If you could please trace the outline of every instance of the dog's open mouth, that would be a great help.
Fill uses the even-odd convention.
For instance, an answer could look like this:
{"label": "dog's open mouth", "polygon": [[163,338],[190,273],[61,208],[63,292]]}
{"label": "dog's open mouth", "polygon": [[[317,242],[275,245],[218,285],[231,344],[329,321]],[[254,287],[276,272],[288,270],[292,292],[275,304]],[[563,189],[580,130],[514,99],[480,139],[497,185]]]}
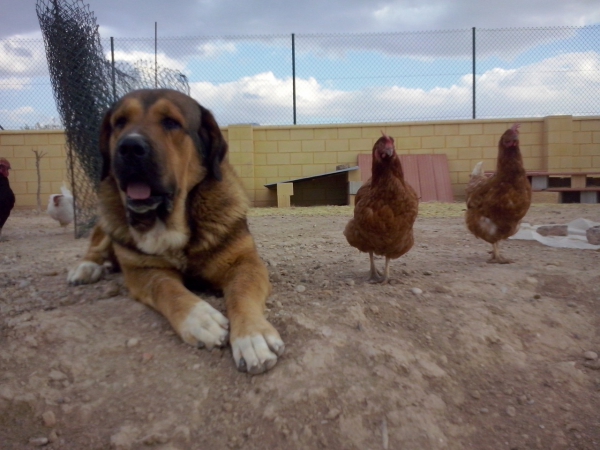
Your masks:
{"label": "dog's open mouth", "polygon": [[147,183],[139,182],[131,182],[126,185],[125,191],[127,198],[127,208],[131,211],[137,214],[145,214],[158,208],[162,204],[165,199],[165,194],[157,194],[153,195],[151,187]]}

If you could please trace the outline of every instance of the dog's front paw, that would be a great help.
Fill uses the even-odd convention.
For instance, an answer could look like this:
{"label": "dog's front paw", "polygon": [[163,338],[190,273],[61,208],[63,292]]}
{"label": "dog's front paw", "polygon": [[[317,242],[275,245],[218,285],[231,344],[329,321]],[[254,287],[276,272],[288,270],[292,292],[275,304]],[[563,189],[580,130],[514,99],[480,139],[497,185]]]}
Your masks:
{"label": "dog's front paw", "polygon": [[229,322],[227,318],[208,303],[204,301],[199,301],[192,309],[180,326],[179,333],[182,339],[187,343],[195,346],[208,348],[219,347],[226,345],[228,337],[228,330]]}
{"label": "dog's front paw", "polygon": [[238,336],[231,341],[232,352],[235,363],[238,370],[252,374],[260,374],[270,369],[277,363],[278,357],[283,354],[285,347],[284,343],[275,329],[266,319],[262,319],[263,323],[253,327],[254,331],[242,336]]}
{"label": "dog's front paw", "polygon": [[97,282],[102,276],[104,272],[103,266],[90,261],[81,261],[77,266],[69,270],[67,278],[68,283],[73,285],[88,284]]}

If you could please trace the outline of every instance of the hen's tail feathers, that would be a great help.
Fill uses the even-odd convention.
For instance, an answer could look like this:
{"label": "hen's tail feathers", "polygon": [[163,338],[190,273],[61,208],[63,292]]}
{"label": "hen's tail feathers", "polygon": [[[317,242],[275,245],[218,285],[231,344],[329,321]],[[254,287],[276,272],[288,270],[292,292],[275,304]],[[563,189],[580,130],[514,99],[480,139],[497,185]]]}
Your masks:
{"label": "hen's tail feathers", "polygon": [[480,161],[480,162],[476,164],[471,174],[471,177],[477,177],[482,176],[484,175],[483,166],[483,161]]}
{"label": "hen's tail feathers", "polygon": [[65,183],[63,181],[63,185],[61,187],[61,191],[62,195],[66,196],[67,197],[72,197],[72,195],[71,191],[67,188]]}

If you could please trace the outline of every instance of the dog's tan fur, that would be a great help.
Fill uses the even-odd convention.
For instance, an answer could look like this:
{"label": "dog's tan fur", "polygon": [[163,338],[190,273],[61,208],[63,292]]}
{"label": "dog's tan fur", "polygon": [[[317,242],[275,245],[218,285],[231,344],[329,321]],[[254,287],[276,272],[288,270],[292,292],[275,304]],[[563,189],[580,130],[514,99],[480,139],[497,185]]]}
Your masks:
{"label": "dog's tan fur", "polygon": [[[76,284],[95,282],[102,274],[98,268],[108,261],[116,262],[123,272],[126,285],[134,298],[154,308],[166,317],[183,340],[193,345],[212,347],[226,344],[228,320],[184,286],[184,280],[199,281],[223,291],[229,321],[231,345],[237,368],[257,374],[271,368],[285,347],[274,327],[264,318],[263,311],[270,288],[267,269],[258,254],[246,221],[248,201],[242,185],[227,160],[227,145],[211,113],[187,96],[171,90],[142,90],[128,94],[108,111],[101,126],[100,149],[104,160],[103,175],[99,191],[99,222],[92,234],[90,247],[82,262],[69,273],[69,281]],[[127,195],[120,187],[113,163],[120,142],[127,136],[142,137],[149,144],[160,171],[161,186],[174,186],[171,210],[164,219],[133,224],[128,218]],[[165,129],[165,117],[181,126],[176,129]]]}

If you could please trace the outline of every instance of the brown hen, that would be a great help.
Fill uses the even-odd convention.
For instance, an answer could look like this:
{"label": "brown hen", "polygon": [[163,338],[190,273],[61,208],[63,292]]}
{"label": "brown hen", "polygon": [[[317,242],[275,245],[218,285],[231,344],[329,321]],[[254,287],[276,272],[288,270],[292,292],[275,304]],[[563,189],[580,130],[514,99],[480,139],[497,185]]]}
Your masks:
{"label": "brown hen", "polygon": [[[398,258],[408,252],[414,246],[413,225],[418,213],[418,198],[416,192],[404,179],[402,166],[399,158],[395,151],[394,140],[383,133],[373,147],[372,176],[357,192],[355,200],[354,218],[349,221],[344,231],[348,243],[362,252],[370,253],[370,282],[389,282],[389,260]],[[385,256],[385,265],[383,276],[375,267],[373,254]]]}
{"label": "brown hen", "polygon": [[476,237],[484,240],[493,246],[491,259],[487,262],[504,264],[512,262],[500,255],[499,241],[506,239],[516,233],[520,222],[527,212],[531,202],[532,191],[530,183],[527,178],[519,146],[519,123],[510,128],[500,137],[496,173],[491,177],[486,177],[482,168],[482,163],[478,163],[474,169],[466,190],[466,224],[468,228]]}

